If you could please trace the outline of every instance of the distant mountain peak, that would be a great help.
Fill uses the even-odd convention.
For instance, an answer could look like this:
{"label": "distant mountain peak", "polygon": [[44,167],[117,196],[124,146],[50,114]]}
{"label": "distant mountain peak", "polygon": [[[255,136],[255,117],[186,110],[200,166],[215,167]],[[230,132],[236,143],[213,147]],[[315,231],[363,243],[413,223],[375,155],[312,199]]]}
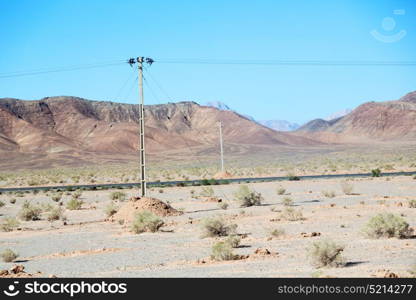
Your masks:
{"label": "distant mountain peak", "polygon": [[329,121],[343,117],[352,112],[352,110],[347,108],[348,109],[344,109],[331,114],[332,115],[328,115],[324,120]]}
{"label": "distant mountain peak", "polygon": [[222,102],[218,101],[210,101],[205,104],[205,105],[211,107],[217,108],[217,109],[225,111],[230,110],[232,110],[228,105]]}
{"label": "distant mountain peak", "polygon": [[299,124],[290,122],[285,120],[261,120],[257,122],[261,124],[263,124],[262,125],[275,130],[280,131],[293,131],[299,128],[300,126]]}

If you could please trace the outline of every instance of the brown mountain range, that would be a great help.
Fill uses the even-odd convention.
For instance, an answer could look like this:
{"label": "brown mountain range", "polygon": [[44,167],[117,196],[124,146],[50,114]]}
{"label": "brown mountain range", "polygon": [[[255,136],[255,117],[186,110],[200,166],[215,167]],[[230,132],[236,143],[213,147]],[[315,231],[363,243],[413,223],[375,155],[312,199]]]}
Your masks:
{"label": "brown mountain range", "polygon": [[[138,105],[93,101],[72,97],[51,97],[33,101],[25,101],[7,98],[0,99],[0,151],[6,152],[11,151],[23,153],[77,153],[81,152],[108,153],[136,153],[138,141]],[[161,152],[185,147],[202,146],[210,146],[218,144],[218,120],[223,123],[224,140],[230,144],[277,145],[313,145],[319,143],[310,139],[272,130],[256,123],[232,111],[222,111],[215,108],[199,105],[193,102],[181,102],[157,105],[150,105],[145,107],[146,126],[146,147],[150,153]]]}
{"label": "brown mountain range", "polygon": [[412,92],[395,101],[373,102],[365,103],[359,106],[350,113],[343,117],[328,121],[320,119],[312,120],[298,129],[295,134],[328,143],[344,143],[348,142],[357,143],[362,143],[370,141],[416,140],[416,92]]}

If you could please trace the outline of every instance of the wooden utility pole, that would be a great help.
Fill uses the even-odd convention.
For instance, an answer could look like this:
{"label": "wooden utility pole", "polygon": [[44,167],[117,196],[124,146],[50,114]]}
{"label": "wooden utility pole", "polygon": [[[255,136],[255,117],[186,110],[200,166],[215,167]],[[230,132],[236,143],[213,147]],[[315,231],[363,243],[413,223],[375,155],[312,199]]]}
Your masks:
{"label": "wooden utility pole", "polygon": [[139,99],[139,158],[140,176],[140,180],[141,196],[144,197],[146,196],[146,164],[145,157],[146,159],[145,152],[145,132],[144,117],[145,119],[144,110],[144,102],[143,79],[143,63],[145,62],[150,65],[154,62],[151,58],[137,57],[136,59],[132,58],[127,61],[132,67],[136,62],[138,65],[138,69]]}
{"label": "wooden utility pole", "polygon": [[218,125],[219,125],[219,129],[220,143],[221,162],[221,172],[225,173],[224,172],[224,166],[223,149],[223,145],[222,128],[222,122],[220,121]]}

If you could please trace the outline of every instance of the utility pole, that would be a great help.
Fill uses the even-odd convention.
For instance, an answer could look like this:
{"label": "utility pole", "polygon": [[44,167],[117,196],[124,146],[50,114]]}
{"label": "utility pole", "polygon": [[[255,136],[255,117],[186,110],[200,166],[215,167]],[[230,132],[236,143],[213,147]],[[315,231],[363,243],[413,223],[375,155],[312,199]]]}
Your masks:
{"label": "utility pole", "polygon": [[146,173],[145,150],[145,136],[144,129],[145,131],[144,120],[145,117],[144,112],[144,102],[143,79],[143,64],[144,62],[150,65],[154,62],[152,58],[137,57],[136,59],[132,58],[128,59],[128,63],[132,66],[136,63],[138,64],[138,69],[139,99],[139,158],[140,178],[141,196],[144,197],[146,196]]}
{"label": "utility pole", "polygon": [[220,143],[221,160],[221,172],[224,173],[224,166],[223,149],[223,145],[222,128],[222,123],[220,120],[218,124],[219,125],[219,129]]}

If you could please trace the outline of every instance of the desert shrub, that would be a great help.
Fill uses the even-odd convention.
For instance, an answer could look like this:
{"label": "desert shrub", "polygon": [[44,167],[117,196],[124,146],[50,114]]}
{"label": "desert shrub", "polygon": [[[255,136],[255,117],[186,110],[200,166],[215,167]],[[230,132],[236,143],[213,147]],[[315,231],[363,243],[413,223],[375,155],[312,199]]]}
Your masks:
{"label": "desert shrub", "polygon": [[366,235],[371,238],[380,238],[385,237],[389,238],[393,237],[400,238],[407,238],[412,234],[412,230],[407,222],[401,217],[397,215],[390,213],[381,213],[371,218],[363,230]]}
{"label": "desert shrub", "polygon": [[214,191],[212,187],[208,186],[204,186],[201,191],[200,194],[201,196],[208,197],[213,197],[214,195]]}
{"label": "desert shrub", "polygon": [[379,168],[371,170],[372,177],[380,177],[381,175],[381,170]]}
{"label": "desert shrub", "polygon": [[226,225],[222,218],[218,217],[214,217],[212,218],[208,218],[203,220],[202,222],[202,226],[203,232],[202,237],[210,237],[223,236],[227,236],[232,234],[235,233],[237,226],[236,224],[228,225]]}
{"label": "desert shrub", "polygon": [[62,208],[58,206],[59,207],[55,207],[50,210],[47,215],[47,220],[49,221],[53,221],[60,220],[63,216],[63,212]]}
{"label": "desert shrub", "polygon": [[273,237],[279,237],[285,234],[285,233],[284,229],[277,228],[272,230],[271,229],[270,235]]}
{"label": "desert shrub", "polygon": [[218,202],[218,207],[221,209],[226,210],[228,208],[229,204],[226,202],[220,202],[219,204]]}
{"label": "desert shrub", "polygon": [[5,249],[0,255],[2,258],[3,262],[11,262],[15,260],[19,255],[11,250],[12,249]]}
{"label": "desert shrub", "polygon": [[25,201],[22,206],[18,214],[20,219],[24,220],[25,221],[31,221],[40,220],[40,216],[42,212],[42,210],[39,206],[30,204],[28,201]]}
{"label": "desert shrub", "polygon": [[3,220],[3,221],[0,225],[0,230],[6,232],[10,232],[12,231],[19,226],[19,222],[16,218],[8,217]]}
{"label": "desert shrub", "polygon": [[261,205],[261,202],[263,199],[261,194],[257,192],[250,190],[248,186],[244,185],[241,185],[237,191],[234,194],[235,197],[240,204],[240,207],[248,207],[257,205]]}
{"label": "desert shrub", "polygon": [[137,234],[139,234],[145,232],[154,232],[158,231],[160,227],[164,224],[163,220],[151,212],[149,211],[143,211],[136,214],[134,219],[132,223],[132,231]]}
{"label": "desert shrub", "polygon": [[217,243],[213,245],[212,250],[211,258],[215,260],[221,261],[228,260],[234,260],[237,256],[233,253],[231,245],[225,242],[217,242]]}
{"label": "desert shrub", "polygon": [[79,199],[81,197],[82,193],[82,191],[80,190],[75,191],[72,195],[72,198],[75,199]]}
{"label": "desert shrub", "polygon": [[105,211],[105,215],[106,213],[107,217],[109,217],[113,216],[118,211],[119,207],[117,206],[112,202],[110,204],[106,206]]}
{"label": "desert shrub", "polygon": [[226,238],[225,243],[228,243],[232,248],[236,248],[240,245],[241,239],[239,236],[235,235],[231,235]]}
{"label": "desert shrub", "polygon": [[286,197],[280,202],[285,206],[291,206],[293,205],[293,201],[290,197]]}
{"label": "desert shrub", "polygon": [[296,221],[305,219],[303,217],[303,216],[302,212],[291,207],[287,207],[281,212],[280,217],[280,218],[288,221]]}
{"label": "desert shrub", "polygon": [[318,268],[327,266],[332,267],[337,267],[344,266],[345,263],[341,255],[342,251],[344,250],[344,246],[338,244],[333,241],[329,240],[321,240],[313,243],[308,250],[308,255],[311,260],[312,265]]}
{"label": "desert shrub", "polygon": [[164,190],[163,189],[159,189],[158,192],[160,193],[164,193]]}
{"label": "desert shrub", "polygon": [[15,204],[16,203],[16,199],[14,198],[12,198],[8,201],[12,204]]}
{"label": "desert shrub", "polygon": [[62,198],[62,194],[60,193],[55,193],[57,194],[53,194],[51,197],[52,200],[56,202],[59,202]]}
{"label": "desert shrub", "polygon": [[335,192],[333,191],[322,191],[322,193],[325,197],[330,198],[334,198],[335,196]]}
{"label": "desert shrub", "polygon": [[126,193],[118,191],[117,191],[110,193],[110,199],[113,200],[117,200],[122,201],[126,200],[127,195],[126,194]]}
{"label": "desert shrub", "polygon": [[66,207],[67,209],[72,210],[80,210],[84,202],[81,200],[77,198],[72,198],[67,202]]}
{"label": "desert shrub", "polygon": [[413,200],[409,200],[408,203],[409,208],[416,208],[416,201],[414,198]]}
{"label": "desert shrub", "polygon": [[6,205],[5,204],[5,203],[1,201],[0,202],[0,208]]}
{"label": "desert shrub", "polygon": [[278,195],[284,195],[286,191],[286,189],[282,187],[278,187],[276,192],[277,192]]}
{"label": "desert shrub", "polygon": [[340,183],[341,187],[342,190],[345,195],[351,195],[353,192],[354,187],[352,183],[345,181],[343,181]]}

